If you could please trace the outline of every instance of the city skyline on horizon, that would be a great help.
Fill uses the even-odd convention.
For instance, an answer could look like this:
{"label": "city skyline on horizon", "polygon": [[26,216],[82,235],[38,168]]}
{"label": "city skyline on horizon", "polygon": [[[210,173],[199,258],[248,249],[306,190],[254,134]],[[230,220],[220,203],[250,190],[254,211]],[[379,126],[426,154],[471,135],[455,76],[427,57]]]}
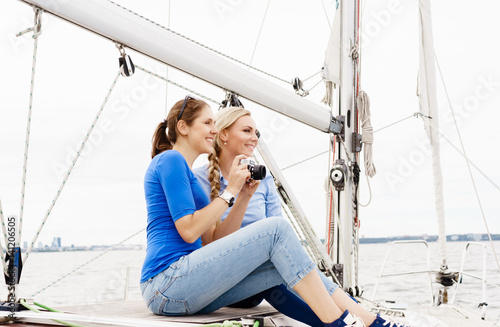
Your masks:
{"label": "city skyline on horizon", "polygon": [[[32,247],[34,251],[48,249],[93,248],[91,247],[100,248],[107,248],[115,246],[118,248],[123,247],[145,247],[147,242],[135,242],[119,244],[120,243],[108,244],[103,243],[99,244],[63,244],[63,238],[60,236],[54,236],[51,241],[50,245],[40,241],[38,242],[36,247]],[[433,242],[437,240],[438,235],[425,234],[415,235],[402,235],[378,237],[370,237],[360,236],[360,243],[376,243],[377,241],[381,242],[385,240],[387,242],[398,240],[412,240],[421,239],[426,241]],[[447,234],[447,241],[488,241],[489,239],[487,233],[469,233],[465,234]],[[500,234],[491,234],[492,240],[495,241],[500,241]],[[28,241],[24,241],[23,244],[22,249],[27,249],[29,244]],[[323,238],[319,239],[324,242]]]}

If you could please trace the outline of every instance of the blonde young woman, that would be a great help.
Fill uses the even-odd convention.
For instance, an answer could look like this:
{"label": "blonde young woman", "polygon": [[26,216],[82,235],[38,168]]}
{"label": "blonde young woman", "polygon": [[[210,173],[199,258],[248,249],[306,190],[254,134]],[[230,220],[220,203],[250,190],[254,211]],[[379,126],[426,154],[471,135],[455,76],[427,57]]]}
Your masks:
{"label": "blonde young woman", "polygon": [[[215,138],[213,151],[208,156],[209,164],[196,168],[194,172],[206,192],[213,200],[232,183],[230,174],[232,165],[241,155],[252,158],[254,150],[258,143],[259,133],[249,111],[243,108],[232,107],[223,109],[217,114],[215,126],[219,132]],[[248,180],[246,184],[253,189],[245,194],[245,199],[252,193],[251,199],[244,201],[248,203],[246,211],[235,211],[228,208],[217,224],[231,220],[234,228],[246,227],[239,231],[246,231],[249,235],[254,233],[248,229],[256,223],[281,217],[281,204],[272,177],[269,173],[262,181]],[[307,304],[297,292],[284,283],[270,288],[236,303],[232,302],[233,306],[247,307],[259,304],[264,298],[279,311],[310,326],[321,326],[326,325],[324,320],[315,308]],[[357,323],[362,326],[403,326],[386,320],[368,312],[361,307],[340,289],[332,281],[317,270],[313,270],[318,277],[316,287],[329,289],[330,299],[343,313],[350,311],[359,317]],[[342,318],[335,321],[334,326],[349,326]],[[238,265],[233,267],[238,270]],[[222,274],[228,275],[228,271]]]}

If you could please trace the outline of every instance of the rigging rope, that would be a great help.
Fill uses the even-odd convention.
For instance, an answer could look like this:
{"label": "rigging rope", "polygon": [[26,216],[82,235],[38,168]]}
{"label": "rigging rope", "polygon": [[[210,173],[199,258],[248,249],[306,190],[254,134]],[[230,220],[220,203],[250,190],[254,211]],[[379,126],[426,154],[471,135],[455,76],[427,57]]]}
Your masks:
{"label": "rigging rope", "polygon": [[418,117],[422,114],[418,112],[415,113],[407,117],[390,124],[383,127],[374,131],[374,133],[378,132],[389,127],[393,126],[406,120],[413,117],[419,118]]}
{"label": "rigging rope", "polygon": [[373,161],[372,147],[373,141],[373,128],[371,123],[370,101],[368,95],[364,91],[360,91],[357,98],[357,104],[360,116],[361,125],[363,134],[362,135],[362,141],[365,146],[364,153],[365,173],[367,176],[372,177],[376,174],[376,170]]}
{"label": "rigging rope", "polygon": [[[30,310],[37,313],[41,313],[43,311],[38,310],[38,309],[30,305],[29,305],[25,299],[21,299],[20,302],[21,305]],[[87,327],[82,325],[67,322],[62,320],[56,319],[50,319],[53,321],[66,326],[75,327]],[[34,302],[35,305],[52,312],[61,312],[56,310],[55,310],[40,304],[36,302]]]}
{"label": "rigging rope", "polygon": [[143,16],[111,0],[105,0],[110,3],[122,9],[123,9],[136,16],[163,29],[168,31],[193,43],[208,50],[251,69],[268,76],[276,79],[287,84],[293,84],[289,81],[284,79],[264,71],[248,64],[244,62],[221,52],[201,43],[170,29]]}
{"label": "rigging rope", "polygon": [[34,84],[38,43],[38,37],[41,33],[41,20],[42,10],[35,7],[33,9],[35,13],[34,20],[34,26],[24,30],[15,35],[18,37],[32,31],[34,32],[32,36],[34,40],[34,44],[32,60],[32,65],[30,87],[29,105],[25,141],[25,146],[22,175],[21,194],[19,222],[19,233],[17,238],[17,242],[21,243],[24,210],[24,206],[26,183],[28,155],[30,136],[31,122],[33,98]]}
{"label": "rigging rope", "polygon": [[[168,87],[169,83],[166,83],[165,86],[165,112],[164,117],[167,117],[168,115],[169,110],[168,103]],[[171,10],[171,0],[168,0],[168,18],[167,27],[170,28],[170,24],[171,20],[170,18]],[[165,78],[168,79],[169,68],[167,64]]]}
{"label": "rigging rope", "polygon": [[[442,133],[438,130],[438,132],[443,139],[447,141],[458,153],[462,156],[484,177],[498,190],[500,191],[500,187],[475,164],[462,153],[460,149],[456,146]],[[420,112],[416,112],[412,115],[407,117],[390,124],[386,126],[375,131],[373,132],[375,133],[392,126],[397,124],[410,118],[414,117],[418,118],[423,117],[430,118],[430,117],[422,115]]]}
{"label": "rigging rope", "polygon": [[[48,313],[41,311],[30,304],[27,303],[26,299],[21,299],[19,304],[32,311],[40,314],[41,319],[48,319],[70,327],[88,327],[83,325],[77,324],[54,318],[48,318],[43,315],[49,315]],[[96,322],[99,325],[103,324],[115,326],[125,326],[132,326],[131,322],[124,320],[120,321],[109,319],[102,321],[94,316],[83,316],[79,315],[78,317],[85,321],[92,323],[94,327]],[[187,325],[185,326],[192,327],[240,327],[247,326],[250,324],[234,320],[226,320],[221,323],[204,324],[192,326]],[[65,315],[68,320],[80,320],[75,318],[75,315],[59,311],[37,302],[33,302],[34,305],[53,313],[58,314],[63,319]],[[244,319],[253,319],[254,321],[252,327],[259,327],[259,321],[251,316]],[[135,326],[159,326],[156,324],[151,325],[146,322]]]}
{"label": "rigging rope", "polygon": [[269,8],[270,2],[270,0],[268,0],[268,2],[266,8],[261,24],[258,34],[251,57],[249,65],[251,65],[253,61],[256,50],[260,37],[263,27],[267,14]]}
{"label": "rigging rope", "polygon": [[[322,73],[323,70],[321,68],[321,70],[313,74],[307,78],[302,81],[305,82],[317,75]],[[320,83],[322,80],[321,78]]]}
{"label": "rigging rope", "polygon": [[372,197],[372,193],[371,188],[370,181],[368,177],[372,178],[376,173],[376,171],[373,160],[372,146],[373,142],[373,128],[371,122],[370,101],[368,96],[365,91],[360,91],[357,98],[357,105],[359,112],[359,118],[361,122],[362,132],[362,141],[365,145],[364,151],[364,158],[365,174],[368,187],[369,195],[368,203],[364,204],[358,202],[359,206],[363,207],[367,207],[371,203]]}
{"label": "rigging rope", "polygon": [[326,17],[329,28],[330,31],[332,27],[331,28],[331,23],[327,12],[326,9],[325,4],[324,6],[324,1],[322,0],[321,2],[325,16]]}
{"label": "rigging rope", "polygon": [[283,168],[281,168],[281,171],[288,169],[300,164],[315,158],[319,156],[329,152],[329,150],[328,150],[307,158],[303,160],[302,160],[290,165]]}
{"label": "rigging rope", "polygon": [[[316,262],[316,266],[322,266],[334,280],[337,285],[341,285],[341,284],[336,276],[333,272],[333,267],[327,266],[320,250],[316,247],[313,238],[315,236],[306,231],[314,231],[308,219],[300,215],[283,186],[280,184],[276,185],[279,193],[282,199],[282,207],[293,228],[296,234],[303,243],[305,249]],[[300,235],[304,236],[301,239]],[[298,233],[300,229],[301,233]]]}
{"label": "rigging rope", "polygon": [[435,58],[438,69],[450,109],[455,127],[459,140],[463,155],[465,159],[473,187],[474,191],[480,210],[492,249],[496,262],[499,271],[500,273],[500,263],[497,256],[489,228],[479,195],[472,172],[470,163],[467,155],[465,149],[459,127],[458,126],[451,102],[444,79],[440,66],[439,62],[435,53],[434,54]]}
{"label": "rigging rope", "polygon": [[72,163],[64,177],[64,178],[53,200],[34,237],[30,244],[25,256],[23,260],[24,265],[38,237],[50,214],[58,199],[60,194],[66,183],[74,167],[94,128],[113,90],[119,77],[121,76],[121,67],[120,67],[106,96],[87,133],[84,137],[80,146],[76,153],[76,155],[72,162]]}
{"label": "rigging rope", "polygon": [[130,239],[139,234],[145,230],[145,228],[142,228],[142,229],[129,236],[123,240],[118,243],[117,243],[98,255],[77,267],[75,268],[71,271],[63,275],[38,291],[32,294],[31,297],[32,298],[37,295],[49,288],[58,282],[62,280],[78,270],[99,258],[106,254]]}
{"label": "rigging rope", "polygon": [[[1,201],[0,199],[0,219],[2,226],[3,231],[5,239],[6,250],[8,250],[8,241],[6,229]],[[0,259],[2,262],[4,274],[9,277],[7,265],[6,264],[2,244],[0,241]]]}
{"label": "rigging rope", "polygon": [[305,91],[305,92],[307,96],[310,92],[311,91],[323,81],[323,79],[320,79],[319,81],[310,88],[306,90]]}
{"label": "rigging rope", "polygon": [[159,75],[147,69],[137,65],[135,65],[136,68],[145,72],[153,76],[163,80],[168,83],[172,84],[193,94],[197,96],[220,106],[222,106],[222,103],[218,102],[219,101],[213,99],[193,90],[188,88],[169,79]]}
{"label": "rigging rope", "polygon": [[465,159],[485,178],[498,190],[500,191],[500,187],[489,177],[476,165],[461,152],[459,148],[452,143],[445,135],[438,130],[439,135],[446,141]]}

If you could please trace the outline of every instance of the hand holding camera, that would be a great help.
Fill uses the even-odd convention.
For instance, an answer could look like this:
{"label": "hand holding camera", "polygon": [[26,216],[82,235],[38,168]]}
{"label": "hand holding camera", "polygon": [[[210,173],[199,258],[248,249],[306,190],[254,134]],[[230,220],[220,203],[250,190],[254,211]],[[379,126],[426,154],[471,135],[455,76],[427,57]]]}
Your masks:
{"label": "hand holding camera", "polygon": [[255,161],[250,158],[246,158],[248,159],[241,159],[239,163],[240,165],[243,164],[247,165],[247,169],[248,169],[251,175],[251,179],[256,180],[261,180],[265,178],[266,176],[266,167],[263,165],[258,165]]}

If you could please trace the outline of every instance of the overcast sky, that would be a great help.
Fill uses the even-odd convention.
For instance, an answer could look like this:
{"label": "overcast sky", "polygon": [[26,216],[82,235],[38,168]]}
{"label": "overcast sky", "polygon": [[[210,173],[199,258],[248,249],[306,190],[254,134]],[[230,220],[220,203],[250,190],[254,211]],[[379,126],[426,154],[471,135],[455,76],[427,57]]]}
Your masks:
{"label": "overcast sky", "polygon": [[[142,184],[144,173],[150,161],[150,140],[155,127],[175,101],[184,97],[187,91],[154,79],[139,70],[132,78],[120,78],[88,144],[50,216],[38,240],[48,244],[54,236],[60,236],[64,245],[114,244],[145,227],[146,213]],[[39,40],[31,130],[22,242],[31,241],[54,197],[69,163],[101,105],[118,69],[118,51],[111,42],[44,13],[42,32]],[[268,1],[171,1],[170,10],[168,1],[127,1],[119,3],[181,33],[286,80],[298,77],[304,79],[321,70],[334,12],[334,1],[271,1],[258,39]],[[499,5],[496,1],[448,1],[432,2],[436,52],[468,157],[493,183],[472,168],[484,215],[492,233],[500,233],[500,158],[495,134],[500,116],[498,105],[500,98],[500,45],[491,32],[500,30]],[[371,181],[372,199],[369,206],[361,209],[361,235],[369,237],[404,235],[436,234],[431,163],[422,120],[411,118],[375,134],[374,154],[377,174]],[[370,95],[373,126],[376,130],[410,116],[419,109],[416,88],[418,61],[418,12],[416,0],[386,1],[370,0],[363,11],[363,36],[361,88]],[[23,158],[26,127],[33,42],[30,35],[14,38],[16,33],[32,25],[33,9],[18,1],[4,0],[0,6],[0,51],[2,62],[0,105],[0,198],[5,215],[19,215]],[[283,168],[328,150],[328,136],[242,99],[246,107],[252,111],[264,138],[275,154],[279,166]],[[442,153],[447,233],[485,233],[486,229],[463,157],[443,138]],[[327,173],[328,155],[324,154],[284,171],[319,236],[324,237],[326,195],[323,186]],[[441,130],[454,146],[461,148],[442,84],[438,79]],[[169,78],[219,101],[223,100],[224,91],[169,68]],[[128,51],[135,63],[165,75],[166,67],[132,51]],[[321,82],[310,94],[311,101],[320,101],[325,89]],[[362,176],[361,203],[368,202],[368,188]],[[129,241],[133,243],[145,243],[145,233]],[[306,83],[307,89],[320,79],[318,74]],[[215,113],[218,105],[211,104]]]}

